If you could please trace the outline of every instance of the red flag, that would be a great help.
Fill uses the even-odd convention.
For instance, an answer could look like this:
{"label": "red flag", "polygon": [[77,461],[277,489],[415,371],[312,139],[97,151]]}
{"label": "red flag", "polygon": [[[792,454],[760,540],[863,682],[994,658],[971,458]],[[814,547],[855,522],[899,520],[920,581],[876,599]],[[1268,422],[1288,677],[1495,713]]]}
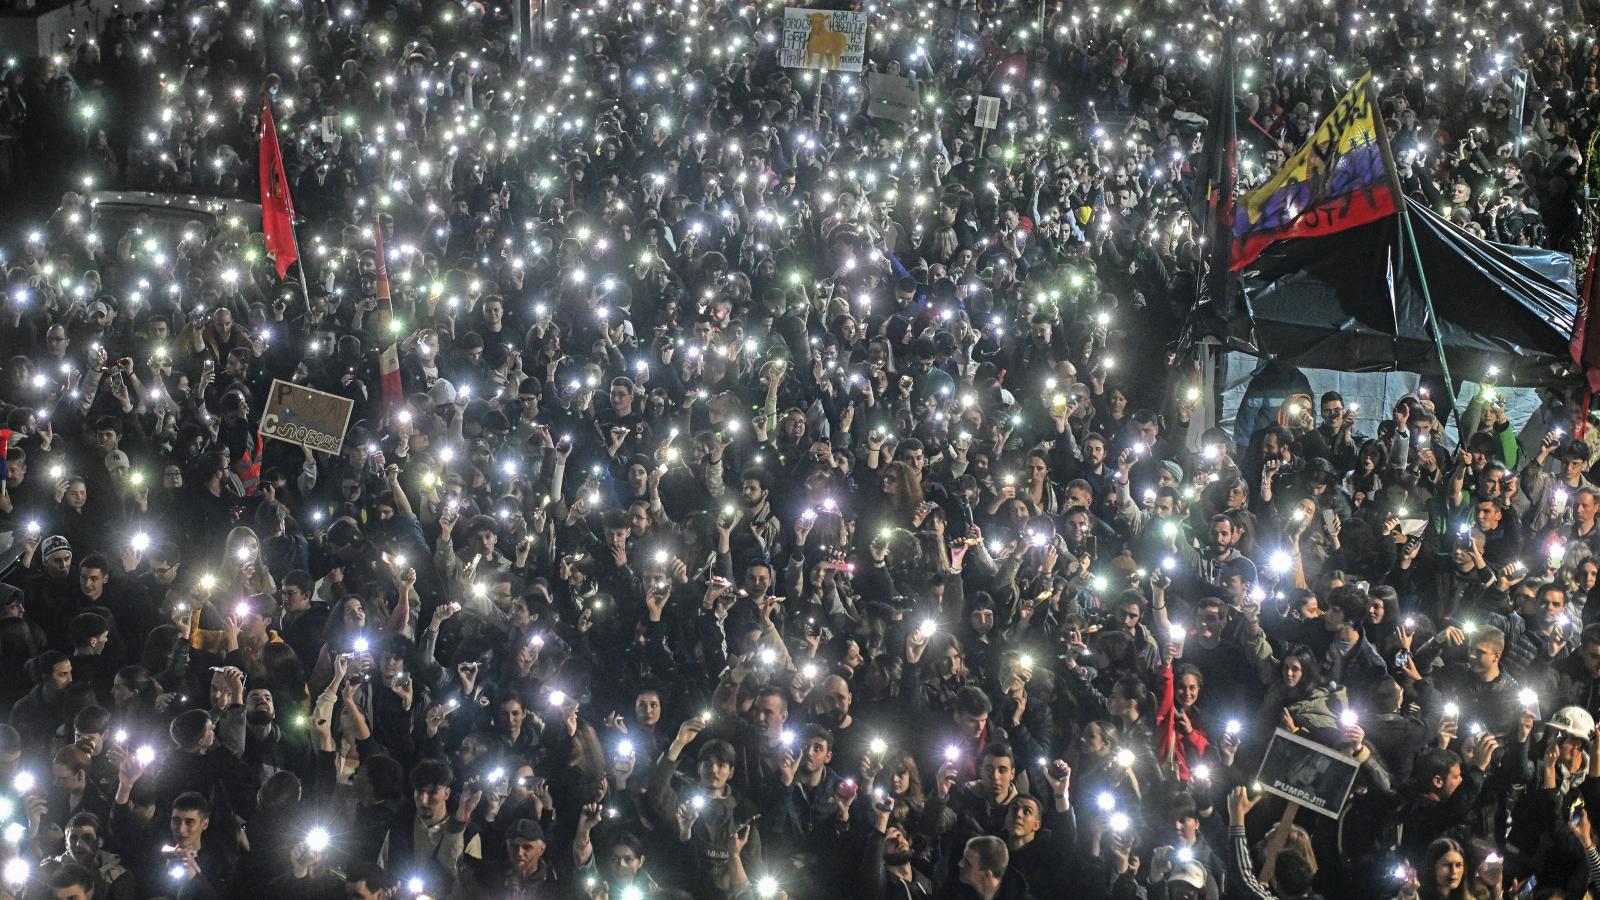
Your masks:
{"label": "red flag", "polygon": [[260,161],[260,192],[263,227],[267,252],[274,258],[279,279],[283,278],[289,267],[298,257],[293,232],[294,211],[286,172],[269,102],[263,102],[259,151]]}
{"label": "red flag", "polygon": [[403,386],[400,368],[397,343],[391,343],[380,353],[378,358],[381,390],[384,402],[389,405],[398,405],[403,400]]}
{"label": "red flag", "polygon": [[375,219],[373,226],[376,254],[376,297],[379,303],[376,313],[376,322],[382,330],[389,331],[393,320],[393,309],[384,248],[381,223]]}
{"label": "red flag", "polygon": [[1593,394],[1600,391],[1600,316],[1596,315],[1596,308],[1600,301],[1600,246],[1592,252],[1588,261],[1569,346],[1571,358],[1585,377],[1583,407],[1585,412],[1576,428],[1575,437],[1584,438],[1588,420],[1587,412]]}
{"label": "red flag", "polygon": [[381,301],[391,301],[390,286],[386,266],[386,261],[381,224],[374,220],[374,232],[377,270],[376,275],[376,297]]}

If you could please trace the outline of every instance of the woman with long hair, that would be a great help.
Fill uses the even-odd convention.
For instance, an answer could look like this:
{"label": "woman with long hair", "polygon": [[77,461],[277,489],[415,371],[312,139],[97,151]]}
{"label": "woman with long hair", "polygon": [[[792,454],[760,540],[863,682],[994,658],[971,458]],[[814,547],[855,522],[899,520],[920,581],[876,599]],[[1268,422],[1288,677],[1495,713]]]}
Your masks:
{"label": "woman with long hair", "polygon": [[953,706],[957,693],[968,684],[968,674],[965,662],[965,654],[960,640],[955,635],[941,632],[927,645],[922,661],[921,686],[923,704],[928,711],[948,712]]}
{"label": "woman with long hair", "polygon": [[926,801],[919,769],[913,755],[902,750],[890,749],[885,755],[884,765],[873,780],[873,789],[880,789],[894,799],[894,806],[889,823],[907,829],[919,819]]}
{"label": "woman with long hair", "polygon": [[1488,900],[1487,893],[1471,883],[1467,870],[1467,853],[1462,843],[1450,838],[1439,838],[1428,845],[1423,862],[1415,877],[1402,891],[1401,896],[1421,900]]}
{"label": "woman with long hair", "polygon": [[1156,699],[1142,679],[1137,676],[1130,675],[1117,679],[1108,698],[1108,709],[1117,728],[1131,739],[1148,745],[1150,741],[1145,739],[1150,733],[1150,724],[1154,718]]}
{"label": "woman with long hair", "polygon": [[1050,478],[1050,468],[1048,454],[1042,449],[1029,450],[1025,463],[1025,479],[1022,495],[1032,509],[1043,515],[1057,516],[1065,510],[1065,495]]}
{"label": "woman with long hair", "polygon": [[1337,730],[1338,722],[1330,704],[1334,693],[1322,677],[1321,667],[1315,655],[1307,649],[1297,647],[1286,654],[1279,667],[1277,677],[1269,687],[1257,716],[1259,728],[1255,729],[1256,734],[1269,734],[1281,724],[1284,714],[1289,714],[1297,727],[1318,730]]}
{"label": "woman with long hair", "polygon": [[160,691],[176,691],[184,684],[190,657],[191,645],[188,639],[189,625],[187,618],[176,624],[164,624],[155,627],[147,634],[141,652],[140,663],[147,675],[155,681]]}
{"label": "woman with long hair", "polygon": [[1073,767],[1075,790],[1081,795],[1097,800],[1103,794],[1111,794],[1124,807],[1136,807],[1142,795],[1141,783],[1136,771],[1142,761],[1116,724],[1107,720],[1096,720],[1083,727],[1079,732],[1074,752],[1076,757]]}
{"label": "woman with long hair", "polygon": [[260,594],[269,597],[276,596],[277,588],[276,582],[261,558],[260,542],[255,532],[250,527],[241,525],[232,529],[226,537],[223,567],[228,577],[218,579],[223,583],[224,597],[243,597]]}
{"label": "woman with long hair", "polygon": [[1355,468],[1344,476],[1343,487],[1357,507],[1373,502],[1384,486],[1383,476],[1388,464],[1388,451],[1382,443],[1376,440],[1367,440],[1358,452]]}
{"label": "woman with long hair", "polygon": [[1386,660],[1390,660],[1401,647],[1399,632],[1404,623],[1397,591],[1388,585],[1375,585],[1369,590],[1368,615],[1365,630],[1366,637]]}
{"label": "woman with long hair", "polygon": [[265,686],[270,688],[274,695],[279,717],[283,719],[290,719],[289,711],[304,712],[308,710],[309,692],[305,670],[298,656],[287,643],[267,643],[261,650],[261,665]]}
{"label": "woman with long hair", "polygon": [[925,502],[920,480],[910,466],[903,462],[893,461],[882,467],[879,475],[880,499],[884,506],[884,517],[887,522],[899,527],[910,527],[918,508]]}

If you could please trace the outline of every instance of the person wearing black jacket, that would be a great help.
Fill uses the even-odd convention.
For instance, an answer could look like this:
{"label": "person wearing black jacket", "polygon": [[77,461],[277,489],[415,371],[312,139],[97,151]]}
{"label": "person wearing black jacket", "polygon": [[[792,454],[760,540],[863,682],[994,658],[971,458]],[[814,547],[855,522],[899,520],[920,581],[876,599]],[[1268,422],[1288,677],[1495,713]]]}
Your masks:
{"label": "person wearing black jacket", "polygon": [[959,878],[948,881],[936,896],[941,900],[1031,900],[1034,896],[1025,877],[1010,865],[1010,855],[1002,839],[986,835],[972,838],[967,842],[959,864]]}
{"label": "person wearing black jacket", "polygon": [[1593,714],[1600,713],[1600,622],[1586,626],[1581,633],[1579,645],[1574,652],[1560,658],[1553,667],[1553,676],[1555,688],[1553,702],[1556,707],[1571,705],[1579,706]]}
{"label": "person wearing black jacket", "polygon": [[900,828],[889,824],[896,800],[886,796],[872,803],[872,819],[861,848],[860,877],[856,883],[862,900],[925,900],[933,896],[933,885],[928,876],[913,866],[913,846],[910,836]]}
{"label": "person wearing black jacket", "polygon": [[1469,816],[1476,804],[1498,743],[1492,734],[1486,733],[1470,741],[1465,758],[1453,750],[1443,749],[1429,751],[1417,761],[1415,772],[1417,793],[1406,806],[1400,817],[1400,851],[1411,858],[1420,859],[1428,844],[1441,835],[1459,834],[1466,829]]}
{"label": "person wearing black jacket", "polygon": [[1069,863],[1077,838],[1076,816],[1069,796],[1071,769],[1064,761],[1057,760],[1042,769],[1050,790],[1048,799],[1044,800],[1028,795],[1019,796],[1007,809],[1003,835],[1009,851],[1011,867],[1024,876],[1031,887],[1043,897],[1068,896],[1076,869]]}

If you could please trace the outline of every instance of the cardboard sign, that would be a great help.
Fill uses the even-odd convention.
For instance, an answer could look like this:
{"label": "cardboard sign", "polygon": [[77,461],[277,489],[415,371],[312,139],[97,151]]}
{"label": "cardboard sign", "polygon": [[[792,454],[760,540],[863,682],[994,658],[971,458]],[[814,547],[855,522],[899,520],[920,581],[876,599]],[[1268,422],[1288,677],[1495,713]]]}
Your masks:
{"label": "cardboard sign", "polygon": [[980,95],[976,100],[974,125],[981,128],[990,129],[997,127],[1001,100],[997,97]]}
{"label": "cardboard sign", "polygon": [[899,76],[870,72],[867,76],[868,104],[867,115],[905,123],[911,121],[920,101],[914,84],[910,79]]}
{"label": "cardboard sign", "polygon": [[340,453],[353,408],[353,401],[344,397],[284,381],[274,379],[263,413],[259,430],[263,437],[287,442],[332,454]]}
{"label": "cardboard sign", "polygon": [[800,8],[785,8],[779,62],[782,67],[817,69],[831,71],[859,72],[863,69],[868,18],[868,13],[843,10],[824,10]]}
{"label": "cardboard sign", "polygon": [[1360,766],[1356,760],[1330,748],[1290,733],[1280,728],[1276,730],[1263,759],[1256,779],[1262,789],[1295,804],[1332,818],[1339,818]]}

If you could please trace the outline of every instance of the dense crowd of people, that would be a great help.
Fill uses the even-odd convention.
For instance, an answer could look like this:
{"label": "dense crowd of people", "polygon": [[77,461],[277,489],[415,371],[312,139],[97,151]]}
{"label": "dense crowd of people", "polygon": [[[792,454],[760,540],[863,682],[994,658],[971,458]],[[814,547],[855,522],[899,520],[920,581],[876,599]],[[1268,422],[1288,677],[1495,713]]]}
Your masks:
{"label": "dense crowd of people", "polygon": [[[0,92],[0,168],[15,195],[50,191],[53,215],[11,220],[0,309],[0,525],[17,555],[0,587],[0,896],[25,900],[254,897],[719,898],[1575,898],[1600,885],[1592,808],[1600,808],[1600,498],[1597,430],[1574,418],[1519,434],[1488,392],[1458,420],[1422,391],[1396,402],[1369,436],[1339,393],[1291,396],[1252,434],[1212,427],[1199,371],[1179,339],[1205,257],[1202,167],[1224,18],[1236,28],[1241,188],[1266,181],[1363,70],[1373,70],[1403,189],[1465,230],[1506,243],[1579,250],[1586,146],[1600,111],[1595,6],[1404,1],[1116,5],[870,2],[866,72],[908,78],[920,106],[876,103],[861,75],[780,67],[781,5],[671,0],[542,5],[531,22],[494,2],[158,1],[127,6],[58,52],[8,62]],[[247,213],[111,215],[94,191],[127,190],[257,200],[262,110],[275,119],[298,217],[298,263],[281,277]],[[260,435],[275,379],[345,397],[353,408],[337,453]],[[1288,806],[1262,761],[1284,741],[1356,771],[1318,810]],[[997,128],[975,127],[978,96],[1001,98]]]}

